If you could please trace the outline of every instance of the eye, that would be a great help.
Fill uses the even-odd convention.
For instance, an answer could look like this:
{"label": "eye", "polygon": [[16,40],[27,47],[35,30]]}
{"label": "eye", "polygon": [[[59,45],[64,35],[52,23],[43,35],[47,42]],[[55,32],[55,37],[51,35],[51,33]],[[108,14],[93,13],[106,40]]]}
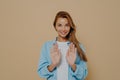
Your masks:
{"label": "eye", "polygon": [[58,23],[58,27],[61,27],[63,25],[59,24]]}
{"label": "eye", "polygon": [[69,24],[64,25],[67,27],[69,27]]}

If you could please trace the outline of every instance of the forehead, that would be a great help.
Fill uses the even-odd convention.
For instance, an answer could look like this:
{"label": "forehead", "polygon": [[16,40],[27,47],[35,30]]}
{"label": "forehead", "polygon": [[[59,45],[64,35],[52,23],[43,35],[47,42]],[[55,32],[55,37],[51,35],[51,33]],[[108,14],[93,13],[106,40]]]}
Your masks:
{"label": "forehead", "polygon": [[67,18],[58,18],[57,21],[57,23],[66,23],[64,24],[68,23],[68,22]]}

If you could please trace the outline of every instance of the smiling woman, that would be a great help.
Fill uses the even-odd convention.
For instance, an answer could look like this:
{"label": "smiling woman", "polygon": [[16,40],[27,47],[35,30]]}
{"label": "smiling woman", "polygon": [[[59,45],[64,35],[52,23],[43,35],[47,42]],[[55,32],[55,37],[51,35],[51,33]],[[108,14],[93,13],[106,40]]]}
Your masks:
{"label": "smiling woman", "polygon": [[[70,31],[70,26],[69,26],[68,20],[66,18],[58,18],[55,28],[58,33],[58,37],[61,42],[63,40],[64,41],[68,40],[65,38],[69,34]],[[61,41],[60,39],[62,39]],[[61,38],[60,38],[61,37]]]}
{"label": "smiling woman", "polygon": [[44,44],[41,50],[41,56],[39,62],[38,70],[38,74],[42,77],[47,79],[48,80],[84,80],[86,77],[88,73],[87,64],[86,65],[87,59],[85,53],[85,49],[83,45],[78,41],[75,35],[76,30],[76,26],[75,26],[71,17],[69,13],[65,11],[61,11],[57,13],[53,24],[56,31],[57,31],[58,35],[55,40],[49,41]]}

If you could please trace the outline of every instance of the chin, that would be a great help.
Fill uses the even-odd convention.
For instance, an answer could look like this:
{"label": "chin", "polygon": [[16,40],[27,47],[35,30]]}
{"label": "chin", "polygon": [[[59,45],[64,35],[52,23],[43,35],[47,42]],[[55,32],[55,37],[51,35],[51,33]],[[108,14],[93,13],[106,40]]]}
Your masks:
{"label": "chin", "polygon": [[65,38],[67,37],[68,33],[66,34],[59,34],[60,37]]}
{"label": "chin", "polygon": [[67,35],[60,35],[62,38],[66,38]]}

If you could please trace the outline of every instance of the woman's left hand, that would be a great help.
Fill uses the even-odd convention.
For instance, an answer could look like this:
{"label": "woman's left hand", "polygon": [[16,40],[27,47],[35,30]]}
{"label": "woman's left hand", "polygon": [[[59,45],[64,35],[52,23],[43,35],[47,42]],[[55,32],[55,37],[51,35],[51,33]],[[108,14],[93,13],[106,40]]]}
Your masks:
{"label": "woman's left hand", "polygon": [[68,64],[71,66],[75,64],[76,56],[77,48],[74,47],[76,46],[72,43],[71,43],[68,50],[66,57]]}

